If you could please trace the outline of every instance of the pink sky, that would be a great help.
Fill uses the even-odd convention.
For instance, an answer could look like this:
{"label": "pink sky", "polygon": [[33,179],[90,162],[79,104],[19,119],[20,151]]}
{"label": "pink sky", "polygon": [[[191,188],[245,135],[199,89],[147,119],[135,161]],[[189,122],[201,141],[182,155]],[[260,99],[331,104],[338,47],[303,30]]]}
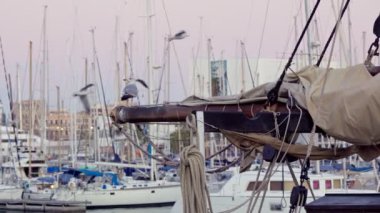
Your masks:
{"label": "pink sky", "polygon": [[[2,0],[0,10],[0,35],[2,39],[5,53],[8,72],[15,77],[16,63],[20,65],[21,80],[23,87],[23,98],[27,98],[28,92],[27,70],[28,44],[30,40],[34,42],[34,62],[37,63],[40,47],[40,41],[43,11],[43,5],[48,5],[47,22],[47,31],[49,46],[49,57],[51,81],[51,89],[60,84],[65,102],[70,104],[72,93],[83,85],[83,78],[84,57],[92,58],[92,48],[90,28],[96,26],[96,40],[97,50],[108,96],[106,100],[111,101],[115,100],[115,62],[116,58],[115,43],[115,16],[120,17],[117,60],[122,61],[122,42],[126,40],[129,32],[134,31],[134,44],[133,48],[134,62],[134,69],[139,77],[146,78],[145,66],[146,44],[145,0],[79,0],[75,1],[61,0]],[[155,64],[161,66],[164,38],[169,32],[163,8],[163,2],[165,3],[172,31],[186,30],[190,36],[183,40],[175,42],[180,61],[185,77],[189,76],[189,70],[192,57],[192,50],[196,48],[200,40],[200,17],[203,17],[202,38],[202,47],[199,58],[206,58],[206,38],[212,38],[215,57],[220,58],[223,51],[223,58],[236,58],[236,44],[240,39],[245,41],[249,57],[257,58],[267,1],[259,0],[152,0],[154,7],[154,52],[156,57]],[[269,6],[268,17],[262,47],[261,57],[271,58],[278,57],[284,52],[291,52],[294,45],[294,18],[297,14],[299,33],[305,21],[303,0],[271,0]],[[380,11],[380,0],[352,0],[350,8],[351,12],[353,47],[357,49],[358,60],[362,58],[362,32],[367,31],[367,48],[374,38],[371,32],[373,23]],[[332,8],[332,1],[338,6],[339,0],[327,0],[322,2],[317,14],[319,30],[322,45],[326,40],[327,36],[334,24],[335,20]],[[2,71],[1,78],[1,99],[3,103],[8,104]],[[175,99],[179,100],[185,98],[182,92],[175,93]],[[346,32],[343,38],[348,49],[348,37]],[[343,30],[347,31],[347,18],[343,23]],[[173,83],[172,88],[180,88],[179,83]],[[310,9],[315,1],[309,0]],[[178,73],[173,72],[173,76],[178,79]],[[175,69],[175,58],[171,69]]]}

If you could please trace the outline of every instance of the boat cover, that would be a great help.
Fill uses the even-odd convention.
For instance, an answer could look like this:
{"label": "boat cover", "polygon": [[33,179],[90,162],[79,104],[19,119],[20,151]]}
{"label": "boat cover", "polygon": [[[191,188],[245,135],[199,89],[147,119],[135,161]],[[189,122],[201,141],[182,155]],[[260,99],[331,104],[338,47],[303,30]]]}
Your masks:
{"label": "boat cover", "polygon": [[[220,130],[229,141],[243,151],[246,152],[254,149],[262,152],[264,145],[269,145],[275,149],[281,151],[298,158],[305,158],[307,153],[308,145],[302,144],[294,144],[282,143],[282,141],[276,138],[269,135],[253,133],[241,133],[232,131]],[[337,148],[333,149],[327,148],[322,148],[318,146],[313,146],[310,157],[311,160],[321,160],[326,159],[335,160],[343,158],[350,156],[354,154],[358,154],[363,160],[368,161],[375,159],[380,153],[380,145],[372,146],[362,146],[353,145],[343,148]]]}
{"label": "boat cover", "polygon": [[305,89],[306,106],[315,124],[321,128],[330,135],[338,139],[357,145],[371,145],[380,144],[380,75],[372,76],[368,71],[365,65],[361,64],[355,66],[343,69],[332,69],[328,73],[326,69],[321,69],[314,67],[309,67],[296,73],[302,85]]}
{"label": "boat cover", "polygon": [[[375,145],[380,144],[380,75],[372,76],[368,71],[365,65],[360,64],[349,68],[339,69],[327,69],[310,66],[304,68],[297,72],[288,73],[285,78],[279,92],[279,101],[284,102],[291,96],[296,100],[298,105],[308,110],[315,124],[329,134],[337,139],[345,141],[355,145],[362,146]],[[266,99],[266,95],[273,87],[275,83],[267,83],[239,95],[223,97],[217,97],[206,99],[191,96],[179,104],[181,105],[191,106],[203,104],[235,104],[261,101]]]}

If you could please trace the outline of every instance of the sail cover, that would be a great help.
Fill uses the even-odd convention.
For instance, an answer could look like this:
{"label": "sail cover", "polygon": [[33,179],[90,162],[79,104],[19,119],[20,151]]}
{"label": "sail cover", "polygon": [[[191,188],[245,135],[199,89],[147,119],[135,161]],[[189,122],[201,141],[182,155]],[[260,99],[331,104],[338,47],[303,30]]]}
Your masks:
{"label": "sail cover", "polygon": [[[290,94],[296,100],[298,104],[309,112],[315,124],[329,134],[337,139],[346,141],[355,145],[364,146],[380,144],[380,75],[371,76],[364,64],[360,64],[348,68],[340,69],[327,69],[310,66],[304,68],[297,72],[292,72],[287,74],[281,87],[279,93],[279,101],[283,102],[287,100]],[[224,97],[218,97],[207,99],[192,96],[183,101],[179,105],[193,106],[203,104],[234,104],[256,102],[266,100],[266,95],[273,87],[275,83],[267,83],[239,95]]]}
{"label": "sail cover", "polygon": [[289,76],[298,78],[304,88],[304,92],[306,103],[306,107],[313,119],[314,123],[330,135],[338,139],[357,145],[371,145],[380,144],[380,75],[372,76],[368,71],[365,65],[361,64],[355,66],[343,69],[333,69],[329,70],[313,67],[309,67]]}

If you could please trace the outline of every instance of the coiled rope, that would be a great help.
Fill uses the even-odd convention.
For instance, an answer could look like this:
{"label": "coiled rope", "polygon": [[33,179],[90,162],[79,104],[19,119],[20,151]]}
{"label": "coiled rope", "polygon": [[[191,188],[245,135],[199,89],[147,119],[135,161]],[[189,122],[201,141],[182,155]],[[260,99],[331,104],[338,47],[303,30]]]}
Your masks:
{"label": "coiled rope", "polygon": [[207,206],[209,206],[211,211],[212,212],[206,184],[205,172],[204,167],[204,158],[200,152],[197,148],[195,144],[185,147],[181,153],[180,157],[181,161],[180,166],[180,179],[182,192],[183,208],[183,213],[208,213]]}

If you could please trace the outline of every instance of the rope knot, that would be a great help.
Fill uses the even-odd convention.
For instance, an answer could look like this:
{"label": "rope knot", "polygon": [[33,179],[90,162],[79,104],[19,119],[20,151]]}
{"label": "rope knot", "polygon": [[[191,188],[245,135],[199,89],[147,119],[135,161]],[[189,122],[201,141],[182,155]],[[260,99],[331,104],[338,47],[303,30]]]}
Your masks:
{"label": "rope knot", "polygon": [[180,173],[182,194],[183,204],[183,213],[191,213],[195,212],[200,213],[207,213],[207,202],[206,185],[206,181],[204,167],[204,159],[202,155],[195,144],[185,147],[181,153],[180,158]]}
{"label": "rope knot", "polygon": [[184,161],[181,161],[181,165],[182,163],[185,167],[189,167],[190,165],[190,163],[188,159],[184,159]]}

